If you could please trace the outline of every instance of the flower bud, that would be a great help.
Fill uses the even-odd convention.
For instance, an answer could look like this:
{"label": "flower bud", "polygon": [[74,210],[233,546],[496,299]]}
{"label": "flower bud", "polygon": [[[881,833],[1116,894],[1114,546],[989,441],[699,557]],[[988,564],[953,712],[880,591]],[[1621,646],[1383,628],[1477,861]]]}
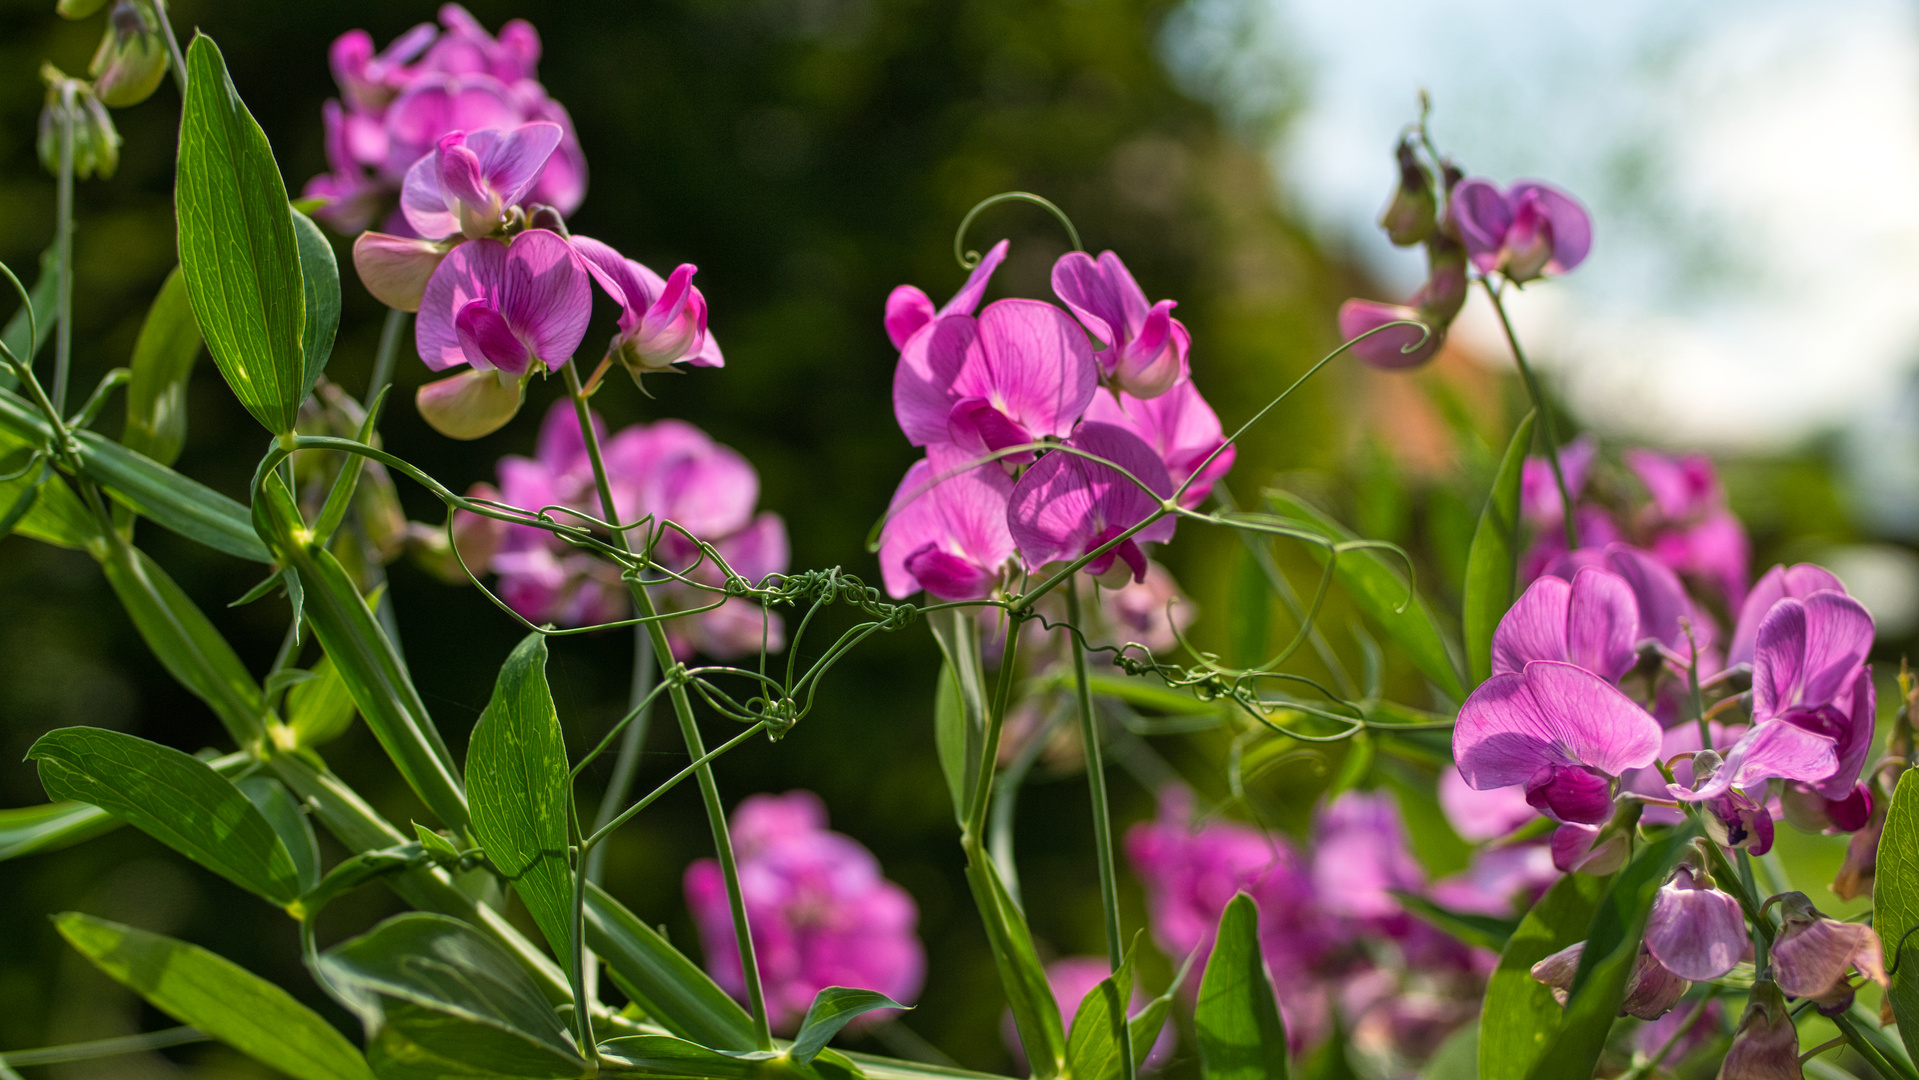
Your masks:
{"label": "flower bud", "polygon": [[1782,926],[1771,950],[1774,977],[1780,989],[1790,996],[1814,999],[1828,1015],[1849,1008],[1854,994],[1846,974],[1849,967],[1882,986],[1888,985],[1879,937],[1871,926],[1837,921],[1821,915],[1802,892],[1787,893],[1781,901]]}
{"label": "flower bud", "polygon": [[524,398],[524,381],[519,375],[495,370],[470,369],[453,376],[425,384],[416,392],[416,406],[420,414],[434,429],[451,438],[466,440],[477,439],[498,430],[517,414]]}
{"label": "flower bud", "polygon": [[137,104],[150,96],[164,76],[168,65],[167,49],[150,6],[135,0],[117,0],[109,17],[106,33],[90,64],[89,73],[93,78],[95,94],[104,105],[118,108]]}
{"label": "flower bud", "polygon": [[1551,839],[1550,846],[1555,867],[1564,872],[1579,872],[1597,876],[1609,875],[1623,866],[1631,849],[1627,832],[1581,824],[1563,824],[1556,829]]}
{"label": "flower bud", "polygon": [[1434,231],[1437,206],[1430,170],[1418,161],[1410,138],[1402,137],[1396,151],[1400,175],[1399,186],[1379,219],[1379,224],[1394,245],[1404,247],[1425,241]]}
{"label": "flower bud", "polygon": [[56,11],[61,17],[71,20],[79,20],[87,18],[104,6],[105,0],[57,0]]}
{"label": "flower bud", "polygon": [[1804,1080],[1798,1057],[1798,1034],[1778,986],[1770,981],[1759,981],[1752,988],[1745,1014],[1722,1064],[1717,1080]]}
{"label": "flower bud", "polygon": [[40,118],[37,147],[42,164],[57,177],[60,173],[62,140],[69,122],[72,129],[72,162],[75,176],[110,178],[117,168],[121,140],[107,112],[84,81],[70,78],[49,64],[42,67],[42,77],[48,84],[46,103]]}
{"label": "flower bud", "polygon": [[1442,328],[1449,326],[1465,303],[1469,284],[1465,249],[1459,242],[1436,233],[1426,243],[1429,271],[1427,281],[1412,299],[1412,304],[1432,323]]}
{"label": "flower bud", "polygon": [[1870,819],[1865,827],[1852,834],[1842,866],[1831,887],[1833,891],[1842,900],[1848,901],[1872,894],[1876,872],[1876,856],[1886,818],[1886,799],[1876,800]]}
{"label": "flower bud", "polygon": [[[1691,986],[1690,982],[1666,970],[1642,947],[1629,980],[1619,1014],[1652,1021],[1670,1011]],[[1533,978],[1550,988],[1556,1001],[1563,1007],[1569,1000],[1571,989],[1586,943],[1581,941],[1536,963],[1530,971]]]}

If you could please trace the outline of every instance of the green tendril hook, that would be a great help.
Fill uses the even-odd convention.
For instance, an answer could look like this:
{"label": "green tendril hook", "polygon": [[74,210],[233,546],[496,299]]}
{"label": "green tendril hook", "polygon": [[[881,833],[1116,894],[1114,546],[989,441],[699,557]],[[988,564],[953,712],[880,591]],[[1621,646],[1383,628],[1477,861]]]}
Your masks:
{"label": "green tendril hook", "polygon": [[1000,193],[980,201],[964,216],[956,232],[954,242],[954,255],[962,269],[970,271],[978,266],[984,256],[978,251],[965,249],[964,244],[966,234],[975,218],[986,209],[1003,202],[1016,201],[1028,202],[1046,209],[1058,219],[1068,234],[1074,250],[1083,252],[1085,248],[1075,227],[1068,216],[1059,206],[1042,196],[1024,191],[1011,191]]}

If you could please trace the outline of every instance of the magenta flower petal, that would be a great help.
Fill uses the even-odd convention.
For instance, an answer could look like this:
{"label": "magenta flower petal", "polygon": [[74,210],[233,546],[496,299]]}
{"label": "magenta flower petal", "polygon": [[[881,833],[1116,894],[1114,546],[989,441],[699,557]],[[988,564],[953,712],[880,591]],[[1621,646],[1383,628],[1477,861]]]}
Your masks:
{"label": "magenta flower petal", "polygon": [[1626,836],[1617,832],[1609,832],[1591,824],[1564,823],[1555,830],[1549,841],[1553,865],[1565,873],[1579,872],[1598,876],[1610,875],[1624,865],[1629,849]]}
{"label": "magenta flower petal", "polygon": [[1645,931],[1645,943],[1655,959],[1670,972],[1688,980],[1705,981],[1726,975],[1751,950],[1744,915],[1736,900],[1727,893],[1696,882],[1692,868],[1682,865],[1655,896]]}
{"label": "magenta flower petal", "polygon": [[1397,804],[1389,796],[1347,791],[1327,805],[1315,824],[1312,878],[1319,905],[1336,916],[1374,920],[1395,915],[1402,911],[1394,890],[1417,891],[1424,885],[1424,873],[1412,856]]}
{"label": "magenta flower petal", "polygon": [[1443,342],[1443,335],[1438,327],[1431,326],[1415,308],[1359,299],[1349,299],[1342,304],[1337,315],[1340,335],[1349,340],[1394,322],[1412,322],[1427,326],[1430,330],[1424,332],[1417,326],[1397,326],[1371,335],[1353,346],[1353,354],[1370,366],[1390,370],[1414,367],[1426,362],[1436,355]]}
{"label": "magenta flower petal", "polygon": [[[1033,567],[1076,559],[1160,510],[1160,500],[1172,494],[1173,486],[1162,460],[1134,434],[1114,425],[1090,421],[1083,423],[1064,445],[1111,462],[1110,466],[1073,453],[1054,450],[1026,471],[1012,491],[1007,512],[1010,532],[1023,558]],[[1167,516],[1126,541],[1132,555],[1116,549],[1085,568],[1097,576],[1111,566],[1111,555],[1126,559],[1132,566],[1138,542],[1171,540],[1175,522]],[[1134,581],[1143,578],[1144,563],[1142,556],[1135,567]],[[1115,465],[1131,474],[1131,478],[1115,469]]]}
{"label": "magenta flower petal", "polygon": [[1832,738],[1811,732],[1786,720],[1769,720],[1755,725],[1726,753],[1724,762],[1713,776],[1694,791],[1675,784],[1668,789],[1675,797],[1689,801],[1701,801],[1723,797],[1731,790],[1751,788],[1776,778],[1815,783],[1831,776],[1838,768],[1836,745]]}
{"label": "magenta flower petal", "polygon": [[1545,768],[1589,767],[1610,776],[1649,765],[1660,748],[1662,732],[1657,721],[1604,679],[1572,664],[1536,660],[1521,672],[1495,675],[1476,689],[1460,710],[1454,734],[1454,753],[1463,777],[1476,789],[1529,784]]}
{"label": "magenta flower petal", "polygon": [[479,176],[488,191],[499,199],[503,206],[518,205],[533,186],[564,136],[560,125],[545,121],[532,121],[507,130],[480,130],[468,134],[465,146],[475,155]]}
{"label": "magenta flower petal", "polygon": [[1817,591],[1828,590],[1843,593],[1847,591],[1837,577],[1823,567],[1803,563],[1790,566],[1775,565],[1755,584],[1742,605],[1727,657],[1728,666],[1753,663],[1754,646],[1760,624],[1778,601],[1789,596],[1802,599]]}
{"label": "magenta flower petal", "polygon": [[944,316],[909,340],[896,369],[894,388],[895,412],[903,431],[914,444],[925,446],[952,441],[949,423],[954,405],[966,398],[980,398],[1032,436],[1067,436],[1091,400],[1096,386],[1096,368],[1084,334],[1060,309],[1035,300],[1003,300],[987,306],[977,320],[965,315]]}
{"label": "magenta flower petal", "polygon": [[1832,703],[1852,682],[1873,641],[1875,624],[1862,604],[1841,592],[1819,591],[1802,600],[1788,597],[1776,603],[1760,625],[1754,642],[1753,713],[1756,719],[1771,718],[1793,708],[1814,708]]}
{"label": "magenta flower petal", "polygon": [[[1550,462],[1546,458],[1529,456],[1524,462],[1521,484],[1521,515],[1537,529],[1544,531],[1559,524],[1564,512],[1557,484],[1552,474]],[[1586,434],[1560,447],[1558,453],[1561,470],[1569,493],[1577,501],[1583,492],[1588,473],[1597,453],[1597,442],[1590,434]],[[1593,539],[1586,536],[1585,542],[1592,545]]]}
{"label": "magenta flower petal", "polygon": [[1636,663],[1637,607],[1631,588],[1620,576],[1591,567],[1579,570],[1570,584],[1561,578],[1547,577],[1535,581],[1501,620],[1492,643],[1492,672],[1519,672],[1532,660],[1568,661],[1615,682]]}
{"label": "magenta flower petal", "polygon": [[895,288],[887,299],[884,324],[890,340],[896,349],[903,349],[913,334],[938,318],[952,314],[972,315],[976,311],[994,272],[1004,260],[1009,248],[1009,241],[1002,240],[991,248],[969,274],[967,281],[948,303],[937,310],[925,293],[916,286],[902,285]]}
{"label": "magenta flower petal", "polygon": [[972,314],[977,311],[992,277],[1007,256],[1010,244],[1009,240],[1002,240],[993,245],[970,272],[966,281],[948,302],[937,313],[937,317],[952,314]]}
{"label": "magenta flower petal", "polygon": [[464,355],[470,358],[484,357],[485,365],[476,363],[476,367],[491,367],[515,375],[525,374],[531,357],[526,345],[517,338],[503,316],[482,299],[475,299],[464,306],[455,317],[456,332]]}
{"label": "magenta flower petal", "polygon": [[1494,184],[1484,179],[1470,178],[1460,182],[1451,193],[1451,208],[1454,221],[1471,260],[1482,273],[1489,273],[1497,269],[1508,232],[1513,222],[1512,210],[1506,195]]}
{"label": "magenta flower petal", "polygon": [[1107,347],[1096,356],[1103,373],[1115,386],[1138,398],[1149,399],[1164,393],[1184,377],[1190,338],[1184,327],[1172,318],[1173,300],[1150,303],[1122,260],[1110,250],[1094,258],[1082,252],[1071,252],[1057,260],[1051,277],[1055,293],[1093,337]]}
{"label": "magenta flower petal", "polygon": [[1551,240],[1551,254],[1545,270],[1556,275],[1569,272],[1583,262],[1592,247],[1592,228],[1589,214],[1579,202],[1557,187],[1537,181],[1519,181],[1511,188],[1511,198],[1516,202],[1524,200],[1533,201],[1549,224]]}
{"label": "magenta flower petal", "polygon": [[1547,569],[1547,574],[1571,580],[1582,567],[1601,567],[1623,578],[1633,592],[1637,614],[1639,642],[1654,641],[1682,663],[1689,658],[1689,646],[1681,622],[1682,616],[1691,623],[1694,640],[1702,652],[1712,643],[1711,621],[1699,617],[1676,574],[1656,558],[1626,544],[1613,543],[1602,549],[1585,548],[1559,556]]}
{"label": "magenta flower petal", "polygon": [[1182,382],[1158,397],[1142,400],[1124,392],[1097,391],[1085,414],[1085,420],[1112,424],[1129,430],[1158,452],[1177,488],[1198,470],[1199,474],[1179,497],[1182,505],[1195,509],[1210,496],[1214,484],[1230,470],[1236,456],[1236,447],[1228,446],[1215,457],[1211,456],[1225,443],[1222,424],[1191,380]]}
{"label": "magenta flower petal", "polygon": [[588,277],[565,240],[548,230],[528,229],[515,236],[509,245],[488,238],[457,245],[433,274],[423,295],[415,340],[424,363],[438,371],[466,362],[480,368],[497,367],[485,349],[468,352],[456,323],[477,301],[498,314],[526,352],[553,370],[566,363],[583,338],[590,313],[591,296]]}
{"label": "magenta flower petal", "polygon": [[1456,834],[1471,844],[1499,838],[1538,817],[1537,812],[1526,800],[1524,790],[1519,786],[1490,788],[1482,791],[1468,785],[1455,767],[1442,768],[1438,783],[1438,799],[1441,809]]}
{"label": "magenta flower petal", "polygon": [[402,185],[400,207],[407,224],[421,237],[437,239],[453,236],[461,231],[459,214],[448,206],[448,196],[442,185],[442,171],[435,155],[429,153],[414,163],[407,171]]}
{"label": "magenta flower petal", "polygon": [[911,467],[896,492],[881,536],[879,556],[888,593],[899,599],[923,589],[945,599],[977,599],[990,595],[1014,549],[1005,511],[1013,482],[997,464],[973,468],[965,455],[940,446]]}

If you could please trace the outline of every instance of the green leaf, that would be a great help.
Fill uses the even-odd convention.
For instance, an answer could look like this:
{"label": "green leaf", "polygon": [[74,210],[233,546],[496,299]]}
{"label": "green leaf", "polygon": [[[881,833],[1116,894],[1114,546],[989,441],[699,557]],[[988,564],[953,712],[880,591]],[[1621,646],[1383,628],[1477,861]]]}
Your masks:
{"label": "green leaf", "polygon": [[331,553],[315,546],[277,475],[268,478],[266,494],[255,508],[256,526],[282,561],[299,574],[304,587],[304,611],[316,637],[343,680],[354,703],[398,770],[443,824],[457,831],[466,830],[468,810],[460,776],[404,664],[355,585]]}
{"label": "green leaf", "polygon": [[413,825],[420,844],[423,850],[438,862],[449,865],[459,862],[461,856],[459,851],[448,838],[437,832],[431,830],[415,821]]}
{"label": "green leaf", "polygon": [[[1335,575],[1359,609],[1403,649],[1408,659],[1449,698],[1458,702],[1465,698],[1465,688],[1436,619],[1424,598],[1411,593],[1406,579],[1387,557],[1372,548],[1344,552],[1336,559]],[[1277,512],[1340,544],[1358,539],[1354,534],[1299,498],[1283,491],[1269,491],[1266,496]],[[1331,555],[1326,549],[1315,544],[1308,549],[1323,565]]]}
{"label": "green leaf", "polygon": [[545,676],[548,651],[543,634],[529,633],[503,663],[490,701],[473,730],[466,760],[466,777],[473,839],[486,850],[487,858],[513,886],[557,956],[572,956],[571,909],[572,887],[566,830],[569,771],[562,730]]}
{"label": "green leaf", "polygon": [[976,616],[961,608],[934,614],[928,621],[945,661],[936,693],[936,749],[954,806],[956,819],[963,827],[969,816],[973,780],[979,772],[987,724],[987,692],[981,667]]}
{"label": "green leaf", "polygon": [[1462,605],[1463,635],[1470,677],[1475,686],[1490,676],[1493,632],[1512,603],[1518,554],[1518,510],[1524,461],[1531,442],[1536,415],[1530,412],[1520,422],[1503,457],[1473,537],[1468,559]]}
{"label": "green leaf", "polygon": [[1691,844],[1696,828],[1690,821],[1643,850],[1626,869],[1615,875],[1588,928],[1587,942],[1562,1019],[1544,1054],[1535,1061],[1527,1075],[1530,1080],[1552,1080],[1569,1075],[1591,1076],[1617,1017],[1632,973],[1640,954],[1644,930],[1653,900]]}
{"label": "green leaf", "polygon": [[119,819],[91,804],[60,801],[35,806],[0,810],[0,862],[22,856],[61,849],[112,831],[122,824]]}
{"label": "green leaf", "polygon": [[1887,967],[1892,970],[1890,996],[1901,1037],[1912,1057],[1919,1060],[1919,945],[1914,945],[1914,929],[1919,927],[1919,772],[1908,770],[1899,777],[1879,842],[1876,875],[1873,886],[1874,924],[1885,947]]}
{"label": "green leaf", "polygon": [[329,360],[341,315],[341,290],[339,273],[334,253],[325,235],[307,215],[296,208],[290,208],[294,228],[303,287],[304,323],[302,340],[303,372],[297,405],[308,397]]}
{"label": "green leaf", "polygon": [[4,463],[4,472],[26,469],[20,477],[0,482],[0,512],[19,505],[24,511],[13,524],[12,531],[66,549],[82,549],[100,535],[98,523],[61,476],[42,465],[27,469],[29,457],[42,442],[30,438],[21,438],[9,430],[0,432],[0,463]]}
{"label": "green leaf", "polygon": [[[1067,1035],[1067,1074],[1077,1080],[1105,1080],[1121,1076],[1123,1063],[1120,1051],[1120,1024],[1124,1023],[1133,985],[1133,949],[1129,947],[1118,971],[1101,980],[1079,1003]],[[1145,1049],[1135,1042],[1132,1047],[1136,1067]]]}
{"label": "green leaf", "polygon": [[292,433],[306,373],[302,345],[305,329],[305,304],[299,246],[284,184],[266,136],[238,96],[218,47],[205,35],[196,35],[188,51],[189,80],[182,115],[176,179],[176,204],[180,261],[196,316],[212,358],[244,407],[272,434]]}
{"label": "green leaf", "polygon": [[[27,306],[17,309],[0,332],[0,340],[22,364],[31,365],[38,352],[54,331],[58,287],[58,253],[56,247],[50,247],[41,254],[38,278],[27,292],[34,317],[31,329],[35,336],[29,341],[29,320]],[[19,383],[10,366],[0,361],[0,388],[11,389]],[[1,286],[10,300],[15,294],[9,285]]]}
{"label": "green leaf", "polygon": [[1478,1080],[1478,1048],[1479,1030],[1476,1024],[1469,1023],[1455,1031],[1431,1056],[1418,1075],[1418,1080]]}
{"label": "green leaf", "polygon": [[322,954],[317,968],[366,1026],[368,1060],[382,1080],[436,1080],[453,1077],[519,1077],[555,1080],[581,1076],[589,1071],[566,1030],[527,973],[492,940],[466,924],[444,916],[416,912],[399,915]]}
{"label": "green leaf", "polygon": [[254,775],[233,782],[237,788],[259,809],[291,857],[301,892],[306,893],[320,881],[318,840],[306,815],[282,783],[268,776]]}
{"label": "green leaf", "polygon": [[1060,1011],[1040,962],[1022,911],[1009,895],[992,860],[982,854],[967,863],[966,876],[986,930],[1009,1007],[1035,1080],[1048,1080],[1060,1074],[1065,1062],[1066,1039]]}
{"label": "green leaf", "polygon": [[1519,924],[1517,920],[1447,909],[1418,894],[1395,890],[1393,894],[1408,912],[1465,944],[1495,952],[1503,951]]}
{"label": "green leaf", "polygon": [[115,539],[110,543],[101,565],[105,576],[149,648],[177,681],[211,707],[237,744],[248,747],[263,734],[266,709],[263,694],[229,644],[171,578],[145,554]]}
{"label": "green leaf", "polygon": [[130,365],[131,379],[127,391],[127,413],[121,443],[161,465],[170,465],[178,458],[186,438],[188,421],[186,391],[202,341],[181,270],[177,266],[169,275],[149,310],[136,343]]}
{"label": "green leaf", "polygon": [[342,1034],[279,987],[206,950],[179,940],[69,911],[54,917],[55,926],[71,945],[111,977],[135,991],[167,1015],[195,1027],[265,1065],[298,1080],[373,1080],[364,1058]]}
{"label": "green leaf", "polygon": [[943,661],[937,685],[935,705],[935,729],[937,757],[947,784],[956,819],[965,824],[970,790],[969,778],[974,774],[968,768],[975,764],[969,757],[968,741],[971,734],[958,678],[950,664]]}
{"label": "green leaf", "polygon": [[1523,1080],[1531,1066],[1545,1051],[1560,1022],[1561,1010],[1548,988],[1531,977],[1532,965],[1584,938],[1607,882],[1604,878],[1574,873],[1561,877],[1521,921],[1504,950],[1488,984],[1479,1022],[1478,1061],[1480,1080]]}
{"label": "green leaf", "polygon": [[182,752],[126,734],[91,727],[69,727],[49,732],[34,743],[27,756],[39,764],[40,778],[50,797],[91,803],[127,821],[223,877],[283,907],[297,899],[301,891],[295,862],[265,816],[236,786],[204,762]]}
{"label": "green leaf", "polygon": [[639,1004],[653,1020],[675,1034],[707,1046],[734,1051],[752,1050],[756,1044],[753,1023],[746,1011],[700,968],[603,890],[589,882],[584,915],[587,946],[606,962],[623,990]]}
{"label": "green leaf", "polygon": [[830,986],[818,991],[789,1050],[792,1059],[802,1064],[812,1061],[837,1033],[858,1016],[877,1009],[910,1009],[877,991],[836,986]]}
{"label": "green leaf", "polygon": [[701,1078],[705,1080],[760,1080],[788,1076],[808,1080],[852,1080],[863,1075],[845,1056],[829,1051],[803,1062],[775,1051],[716,1051],[686,1040],[664,1036],[624,1036],[601,1043],[602,1052],[609,1055],[621,1074],[657,1075]]}
{"label": "green leaf", "polygon": [[1258,910],[1252,898],[1241,892],[1229,903],[1222,914],[1215,945],[1204,971],[1196,1007],[1195,1021],[1202,1076],[1207,1080],[1284,1080],[1289,1074],[1287,1036],[1263,962],[1258,941]]}

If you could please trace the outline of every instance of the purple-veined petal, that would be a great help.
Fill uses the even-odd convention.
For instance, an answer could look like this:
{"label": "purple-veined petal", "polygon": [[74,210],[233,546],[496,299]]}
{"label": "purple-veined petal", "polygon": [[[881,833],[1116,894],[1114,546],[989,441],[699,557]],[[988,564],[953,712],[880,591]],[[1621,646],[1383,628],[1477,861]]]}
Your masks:
{"label": "purple-veined petal", "polygon": [[525,344],[516,336],[504,317],[486,299],[476,299],[465,305],[455,317],[455,327],[462,350],[468,361],[476,369],[493,368],[517,376],[526,372],[531,356]]}
{"label": "purple-veined petal", "polygon": [[1109,347],[1115,346],[1124,338],[1126,327],[1125,308],[1115,283],[1110,279],[1099,261],[1083,252],[1066,253],[1056,262],[1051,275],[1054,292],[1093,337]]}
{"label": "purple-veined petal", "polygon": [[1511,200],[1496,185],[1484,179],[1470,178],[1458,183],[1451,195],[1451,212],[1461,238],[1474,265],[1483,273],[1489,273],[1496,269],[1512,222]]}
{"label": "purple-veined petal", "polygon": [[1522,672],[1527,663],[1537,660],[1570,661],[1566,637],[1572,585],[1564,579],[1550,576],[1537,579],[1507,611],[1496,628],[1492,643],[1491,671],[1495,674]]}
{"label": "purple-veined petal", "polygon": [[466,133],[456,132],[442,138],[435,154],[423,159],[431,162],[437,155],[441,189],[444,194],[474,210],[490,208],[498,198],[486,181],[479,156],[466,143]]}
{"label": "purple-veined petal", "polygon": [[947,564],[940,564],[943,573],[938,583],[921,582],[906,563],[929,548],[960,560],[980,571],[966,594],[947,599],[974,599],[986,594],[1013,553],[1013,540],[1007,529],[1006,504],[1013,482],[998,465],[973,466],[965,455],[940,446],[910,469],[894,495],[882,536],[879,556],[888,593],[900,599],[924,587],[940,595],[939,588],[958,588],[962,578]]}
{"label": "purple-veined petal", "polygon": [[475,153],[486,185],[504,206],[518,205],[532,187],[564,136],[560,125],[545,121],[533,121],[518,126],[509,131],[477,131],[468,136],[467,146]]}
{"label": "purple-veined petal", "polygon": [[978,323],[970,316],[957,315],[941,318],[914,334],[904,347],[896,368],[893,391],[896,419],[910,443],[921,447],[948,442],[948,421],[953,406],[964,394],[954,392],[954,383],[978,349]]}
{"label": "purple-veined petal", "polygon": [[1637,662],[1634,648],[1638,634],[1637,603],[1630,585],[1618,575],[1588,567],[1576,574],[1572,582],[1566,632],[1567,660],[1616,682]]}
{"label": "purple-veined petal", "polygon": [[[948,420],[949,439],[953,446],[970,455],[985,456],[1007,448],[1032,443],[1032,436],[1025,428],[1008,418],[984,398],[973,397],[962,399],[954,404]],[[1032,450],[1009,455],[1001,460],[1017,464],[1029,463],[1035,458]]]}
{"label": "purple-veined petal", "polygon": [[[1023,557],[1034,567],[1061,560],[1070,561],[1101,545],[1109,537],[1142,521],[1160,509],[1160,499],[1170,495],[1173,487],[1162,461],[1139,437],[1118,426],[1087,421],[1063,445],[1096,456],[1131,473],[1132,479],[1110,466],[1070,452],[1055,449],[1026,471],[1013,490],[1007,512],[1011,534]],[[1135,535],[1139,541],[1170,541],[1175,522],[1167,516]]]}
{"label": "purple-veined petal", "polygon": [[1696,883],[1692,869],[1682,865],[1654,898],[1645,932],[1645,943],[1655,959],[1670,972],[1688,980],[1705,981],[1726,975],[1751,950],[1744,915],[1736,900],[1725,892]]}
{"label": "purple-veined petal", "polygon": [[913,285],[899,285],[889,295],[885,306],[884,325],[889,338],[896,349],[903,349],[914,333],[935,319],[935,307],[923,291]]}
{"label": "purple-veined petal", "polygon": [[1521,672],[1493,676],[1474,691],[1460,711],[1454,734],[1454,753],[1463,776],[1474,788],[1501,787],[1529,783],[1544,766],[1587,766],[1611,776],[1650,764],[1660,747],[1662,732],[1658,722],[1603,678],[1566,662],[1534,661]]}
{"label": "purple-veined petal", "polygon": [[1609,781],[1588,768],[1545,765],[1526,786],[1526,796],[1529,804],[1556,821],[1567,823],[1597,825],[1610,819],[1614,810]]}
{"label": "purple-veined petal", "polygon": [[987,306],[979,315],[979,362],[963,369],[953,388],[965,396],[986,396],[1006,415],[1035,435],[1069,435],[1093,397],[1098,374],[1086,337],[1066,313],[1047,303],[1027,300],[1001,300]]}
{"label": "purple-veined petal", "polygon": [[1776,565],[1760,578],[1747,595],[1741,608],[1727,658],[1728,666],[1753,663],[1754,646],[1759,626],[1775,604],[1788,596],[1802,599],[1817,591],[1828,590],[1844,593],[1846,589],[1836,576],[1824,568],[1813,564],[1802,563],[1790,566]]}
{"label": "purple-veined petal", "polygon": [[1437,327],[1432,327],[1411,307],[1354,298],[1343,302],[1338,313],[1338,326],[1341,337],[1350,340],[1392,323],[1413,322],[1429,328],[1424,332],[1417,326],[1396,326],[1372,334],[1352,346],[1352,353],[1367,365],[1387,371],[1414,367],[1426,362],[1436,355],[1443,342],[1443,335]]}
{"label": "purple-veined petal", "polygon": [[1723,796],[1732,788],[1746,789],[1776,778],[1812,783],[1826,779],[1837,769],[1838,761],[1834,740],[1783,720],[1769,720],[1755,725],[1726,753],[1724,762],[1712,778],[1694,792],[1675,784],[1669,790],[1674,796],[1689,801],[1700,801]]}
{"label": "purple-veined petal", "polygon": [[1552,239],[1551,257],[1545,268],[1550,273],[1563,274],[1577,267],[1588,255],[1592,242],[1592,226],[1590,216],[1581,203],[1561,189],[1539,181],[1519,181],[1512,186],[1511,195],[1514,200],[1530,194],[1549,222]]}
{"label": "purple-veined petal", "polygon": [[[1850,689],[1850,710],[1836,740],[1837,764],[1833,775],[1819,785],[1819,792],[1829,800],[1846,800],[1850,798],[1872,748],[1876,716],[1876,693],[1869,664],[1863,665],[1859,670]],[[1851,831],[1861,826],[1862,822],[1842,831]]]}
{"label": "purple-veined petal", "polygon": [[590,315],[591,291],[589,276],[565,239],[546,229],[527,229],[514,237],[502,266],[497,307],[536,356],[553,370],[565,364],[582,342]]}
{"label": "purple-veined petal", "polygon": [[422,238],[439,239],[455,235],[461,231],[459,215],[449,208],[447,196],[442,187],[439,163],[435,154],[429,153],[418,160],[407,170],[401,192],[400,206],[407,223]]}
{"label": "purple-veined petal", "polygon": [[1764,720],[1797,706],[1812,707],[1828,704],[1851,682],[1859,664],[1863,662],[1873,640],[1873,621],[1862,605],[1842,592],[1820,591],[1802,600],[1790,597],[1778,601],[1763,620],[1754,639],[1753,716]]}
{"label": "purple-veined petal", "polygon": [[966,281],[948,302],[939,309],[936,315],[962,314],[971,315],[977,310],[994,273],[1007,256],[1010,242],[1003,239],[995,244],[982,258],[979,264],[971,270]]}
{"label": "purple-veined petal", "polygon": [[422,296],[416,327],[416,345],[423,362],[432,370],[444,370],[467,362],[454,323],[455,315],[471,301],[496,295],[507,257],[507,245],[491,238],[458,244],[433,273]]}
{"label": "purple-veined petal", "polygon": [[1183,381],[1159,397],[1143,400],[1130,394],[1099,389],[1087,409],[1084,420],[1115,424],[1136,434],[1159,454],[1177,488],[1198,470],[1200,474],[1180,496],[1182,506],[1198,507],[1210,496],[1214,483],[1231,469],[1237,450],[1229,445],[1215,457],[1211,456],[1224,444],[1224,431],[1216,414],[1191,381]]}

